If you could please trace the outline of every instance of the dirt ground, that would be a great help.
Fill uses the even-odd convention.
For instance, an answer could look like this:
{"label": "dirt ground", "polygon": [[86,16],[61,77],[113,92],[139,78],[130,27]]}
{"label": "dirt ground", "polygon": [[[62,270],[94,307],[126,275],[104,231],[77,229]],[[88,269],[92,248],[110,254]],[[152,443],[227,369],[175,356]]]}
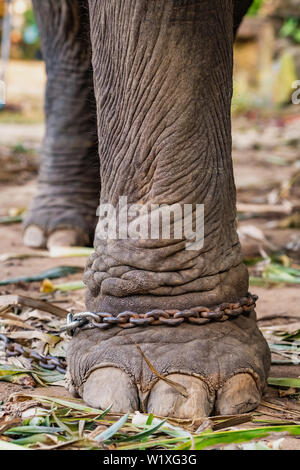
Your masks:
{"label": "dirt ground", "polygon": [[[292,266],[299,268],[300,260],[300,201],[300,183],[299,179],[300,165],[300,105],[279,112],[263,111],[253,111],[233,117],[233,157],[238,199],[239,219],[239,230],[245,257],[250,258],[275,254],[287,257]],[[9,70],[8,89],[8,102],[21,108],[0,112],[0,217],[8,215],[27,208],[34,193],[39,160],[39,153],[44,127],[42,120],[42,97],[45,80],[42,64],[12,63]],[[251,285],[251,291],[260,297],[256,308],[260,327],[300,323],[300,293],[299,284],[276,283],[265,285]],[[35,258],[1,261],[1,256],[10,253],[28,253],[32,251],[22,245],[22,225],[18,224],[0,224],[0,280],[8,278],[40,272],[59,265],[85,266],[85,258],[71,258],[63,259]],[[40,294],[41,282],[36,283],[22,283],[0,287],[0,294],[22,294],[35,297]],[[60,304],[65,308],[73,307],[78,312],[84,307],[84,291],[80,290],[60,298]],[[271,377],[300,377],[300,366],[276,366],[272,366]],[[288,407],[297,407],[300,411],[300,404],[288,398],[278,398],[278,390],[270,387],[265,398],[272,397],[281,401]],[[12,392],[19,390],[19,386],[0,382],[0,402],[5,401]],[[289,437],[285,442],[285,448],[300,448],[300,441]],[[81,274],[75,274],[59,281],[62,282],[81,278]],[[251,274],[255,273],[255,268],[251,268]],[[61,388],[60,393],[67,394]]]}

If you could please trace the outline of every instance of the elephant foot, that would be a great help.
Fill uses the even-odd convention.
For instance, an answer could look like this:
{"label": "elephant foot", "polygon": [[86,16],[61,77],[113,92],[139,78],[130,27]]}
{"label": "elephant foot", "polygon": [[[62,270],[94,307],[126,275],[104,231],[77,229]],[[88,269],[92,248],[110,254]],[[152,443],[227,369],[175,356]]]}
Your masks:
{"label": "elephant foot", "polygon": [[39,226],[33,225],[29,225],[24,231],[23,241],[24,245],[30,247],[30,248],[41,249],[46,247],[47,243],[47,238],[45,232]]}
{"label": "elephant foot", "polygon": [[[24,221],[24,244],[29,247],[43,249],[58,246],[92,246],[97,220],[97,209],[99,202],[99,195],[100,185],[98,152],[96,145],[86,141],[86,137],[78,133],[77,137],[59,134],[51,139],[46,135],[44,146],[44,153],[41,163],[38,185],[36,194],[32,201]],[[64,115],[68,116],[67,109]]]}
{"label": "elephant foot", "polygon": [[84,246],[89,244],[89,238],[87,234],[78,229],[58,229],[51,233],[48,237],[42,228],[34,225],[30,225],[25,229],[24,234],[24,244],[29,247],[39,249],[45,248],[50,249],[54,247]]}
{"label": "elephant foot", "polygon": [[69,194],[60,187],[57,188],[53,185],[49,196],[49,188],[45,187],[43,191],[39,188],[36,196],[32,202],[24,222],[24,230],[23,241],[26,246],[38,249],[49,249],[55,246],[84,246],[88,245],[92,246],[96,222],[96,215],[98,199],[98,194],[96,191],[86,194],[84,198],[81,193],[77,194],[75,187],[74,194]]}
{"label": "elephant foot", "polygon": [[138,327],[130,329],[114,328],[107,330],[92,329],[78,332],[70,343],[68,354],[68,372],[69,388],[83,398],[90,406],[105,409],[112,404],[112,411],[123,413],[139,410],[157,415],[187,419],[195,419],[213,414],[223,415],[243,413],[253,410],[260,402],[265,386],[270,364],[270,355],[268,347],[256,324],[255,312],[248,316],[241,316],[236,319],[197,326],[185,323],[175,328],[164,326]]}

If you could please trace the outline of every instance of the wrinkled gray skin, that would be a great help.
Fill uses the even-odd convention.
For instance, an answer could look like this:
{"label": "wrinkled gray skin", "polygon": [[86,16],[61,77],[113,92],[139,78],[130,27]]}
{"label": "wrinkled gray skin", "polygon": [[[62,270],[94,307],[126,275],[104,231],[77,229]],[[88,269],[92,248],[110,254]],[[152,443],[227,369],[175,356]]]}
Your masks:
{"label": "wrinkled gray skin", "polygon": [[[42,38],[48,77],[46,100],[47,131],[37,195],[26,222],[25,242],[34,246],[82,243],[89,239],[95,228],[99,191],[101,201],[117,205],[119,196],[127,195],[129,203],[158,204],[205,204],[205,243],[200,251],[185,251],[185,240],[126,240],[104,241],[95,236],[95,253],[88,261],[85,278],[88,289],[87,308],[92,312],[107,311],[115,315],[126,309],[143,313],[154,308],[182,309],[199,305],[212,306],[227,301],[235,301],[248,292],[248,274],[244,265],[236,229],[235,189],[232,168],[230,111],[232,92],[233,38],[251,0],[199,0],[33,0]],[[246,412],[256,407],[261,399],[270,365],[269,350],[259,330],[254,313],[249,317],[198,326],[184,324],[179,327],[156,326],[144,328],[81,331],[75,335],[68,350],[68,382],[70,390],[82,396],[90,405],[104,408],[113,402],[113,409],[120,412],[142,410],[161,415],[195,418],[213,413],[230,414]],[[186,386],[188,398],[152,373],[136,347],[137,342],[158,373]]]}

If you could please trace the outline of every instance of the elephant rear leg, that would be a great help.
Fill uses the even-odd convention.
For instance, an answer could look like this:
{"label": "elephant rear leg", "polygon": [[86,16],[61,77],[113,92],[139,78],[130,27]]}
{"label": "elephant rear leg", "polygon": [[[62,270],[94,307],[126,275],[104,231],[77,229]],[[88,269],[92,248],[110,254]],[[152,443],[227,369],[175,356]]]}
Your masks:
{"label": "elephant rear leg", "polygon": [[43,53],[46,64],[47,82],[45,102],[46,128],[37,192],[26,217],[24,240],[26,245],[37,248],[54,245],[82,245],[91,243],[94,232],[100,185],[100,176],[97,143],[97,129],[90,42],[88,9],[85,0],[33,0],[34,8],[41,36]]}

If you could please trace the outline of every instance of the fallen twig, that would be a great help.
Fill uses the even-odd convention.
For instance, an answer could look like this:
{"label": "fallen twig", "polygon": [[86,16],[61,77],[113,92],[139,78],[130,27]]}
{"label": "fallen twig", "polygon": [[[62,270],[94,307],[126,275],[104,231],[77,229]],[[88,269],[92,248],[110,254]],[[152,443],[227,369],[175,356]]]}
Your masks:
{"label": "fallen twig", "polygon": [[44,311],[52,314],[57,316],[61,318],[66,318],[68,311],[57,306],[51,303],[41,300],[27,297],[19,295],[2,295],[0,298],[0,307],[9,307],[18,306],[22,307],[23,306]]}

